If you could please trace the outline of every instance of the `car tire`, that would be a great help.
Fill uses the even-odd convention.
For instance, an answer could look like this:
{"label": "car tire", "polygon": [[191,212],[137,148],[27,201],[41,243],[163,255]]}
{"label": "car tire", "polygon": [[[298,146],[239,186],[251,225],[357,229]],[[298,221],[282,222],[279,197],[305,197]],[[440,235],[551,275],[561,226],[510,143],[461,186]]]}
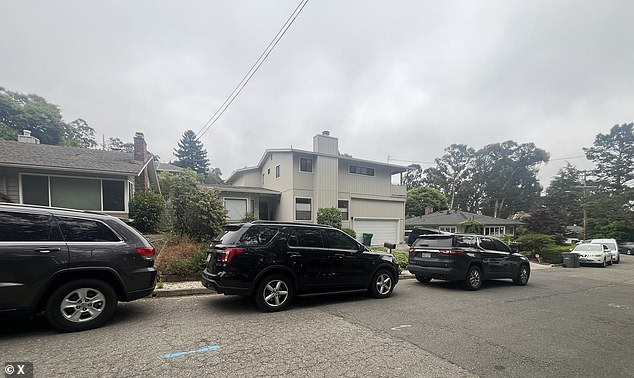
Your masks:
{"label": "car tire", "polygon": [[378,298],[385,298],[389,297],[392,293],[395,285],[394,274],[387,270],[381,269],[375,273],[371,282],[369,290],[369,294],[373,297]]}
{"label": "car tire", "polygon": [[81,279],[66,283],[53,291],[46,304],[45,309],[47,318],[54,327],[65,332],[81,331],[98,327],[111,318],[117,308],[117,297],[113,288],[104,281],[92,279]]}
{"label": "car tire", "polygon": [[617,264],[621,263],[620,262],[620,255],[619,255],[614,263]]}
{"label": "car tire", "polygon": [[631,255],[632,254],[631,249],[627,249],[626,253],[627,255]]}
{"label": "car tire", "polygon": [[468,290],[474,291],[480,289],[483,280],[482,276],[482,272],[480,268],[475,265],[471,265],[468,270],[464,283],[464,287]]}
{"label": "car tire", "polygon": [[610,258],[608,262],[608,265],[612,266],[615,262],[613,262],[611,258]]}
{"label": "car tire", "polygon": [[607,265],[607,261],[604,257],[604,260],[602,266],[604,269]]}
{"label": "car tire", "polygon": [[523,286],[527,285],[530,275],[530,271],[527,265],[523,264],[519,267],[517,275],[513,280],[513,281],[515,285]]}
{"label": "car tire", "polygon": [[292,282],[287,276],[280,274],[274,274],[265,277],[257,287],[255,295],[255,302],[260,309],[266,312],[273,312],[285,310],[289,306],[294,294]]}
{"label": "car tire", "polygon": [[419,275],[415,275],[415,277],[420,283],[425,284],[430,282],[432,278]]}

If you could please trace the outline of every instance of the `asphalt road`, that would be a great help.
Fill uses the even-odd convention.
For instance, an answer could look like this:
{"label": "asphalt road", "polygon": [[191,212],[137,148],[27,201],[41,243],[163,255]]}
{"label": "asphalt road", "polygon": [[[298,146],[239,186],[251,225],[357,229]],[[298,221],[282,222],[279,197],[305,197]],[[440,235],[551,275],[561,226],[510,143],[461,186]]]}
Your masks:
{"label": "asphalt road", "polygon": [[542,377],[634,377],[634,294],[634,256],[623,256],[621,264],[606,268],[583,267],[578,269],[553,268],[533,271],[528,287],[518,287],[505,280],[489,282],[478,292],[466,292],[458,285],[435,281],[424,286],[413,280],[401,280],[391,299],[377,300],[359,294],[301,298],[285,313],[261,314],[248,299],[215,295],[173,298],[151,298],[119,305],[115,319],[102,328],[80,333],[64,334],[54,331],[41,316],[32,321],[0,318],[0,365],[13,361],[33,361],[36,377],[132,376],[295,377],[452,377],[457,376]]}

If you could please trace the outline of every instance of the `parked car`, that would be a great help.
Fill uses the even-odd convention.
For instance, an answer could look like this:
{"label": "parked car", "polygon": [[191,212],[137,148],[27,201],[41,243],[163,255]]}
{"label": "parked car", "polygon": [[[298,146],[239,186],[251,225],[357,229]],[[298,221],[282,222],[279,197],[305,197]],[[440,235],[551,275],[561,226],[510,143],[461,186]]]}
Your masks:
{"label": "parked car", "polygon": [[593,239],[592,238],[591,243],[597,244],[601,244],[605,245],[609,248],[611,255],[611,262],[617,264],[621,263],[620,262],[620,253],[618,247],[618,245],[615,239]]}
{"label": "parked car", "polygon": [[608,265],[612,265],[612,253],[610,249],[607,245],[603,244],[593,243],[583,243],[578,245],[570,252],[573,253],[579,254],[579,262],[582,264],[598,264],[604,267]]}
{"label": "parked car", "polygon": [[619,253],[623,253],[629,255],[630,255],[634,254],[634,242],[621,242],[623,243],[618,243],[618,247]]}
{"label": "parked car", "polygon": [[118,301],[131,301],[151,294],[155,287],[157,271],[154,267],[155,249],[142,235],[119,219],[105,214],[14,204],[0,204],[0,314],[15,314],[30,317],[44,310],[51,325],[63,331],[79,331],[100,326],[114,314]]}
{"label": "parked car", "polygon": [[504,242],[490,236],[467,234],[446,234],[437,234],[421,235],[410,248],[408,270],[415,275],[416,279],[422,283],[427,283],[434,279],[438,279],[450,281],[462,281],[467,290],[478,290],[485,279],[511,278],[516,285],[526,285],[530,275],[530,265],[527,258],[518,253],[514,253]]}
{"label": "parked car", "polygon": [[329,226],[281,222],[255,221],[250,223],[229,225],[217,244],[211,246],[202,278],[203,285],[220,293],[253,296],[257,305],[266,312],[286,310],[294,296],[343,291],[366,291],[372,296],[378,298],[389,297],[398,281],[398,266],[392,254],[371,251],[342,231]]}
{"label": "parked car", "polygon": [[433,234],[440,234],[444,232],[435,229],[418,227],[414,227],[410,232],[406,231],[407,240],[407,244],[410,246],[414,243],[417,238],[422,235]]}

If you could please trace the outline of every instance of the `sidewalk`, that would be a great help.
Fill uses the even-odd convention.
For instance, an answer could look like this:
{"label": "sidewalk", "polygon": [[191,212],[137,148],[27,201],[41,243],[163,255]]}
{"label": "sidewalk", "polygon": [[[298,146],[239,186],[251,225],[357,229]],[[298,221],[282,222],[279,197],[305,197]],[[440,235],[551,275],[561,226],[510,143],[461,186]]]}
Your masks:
{"label": "sidewalk", "polygon": [[[215,291],[205,288],[200,281],[183,281],[181,282],[166,282],[162,283],[163,287],[155,289],[154,293],[151,295],[154,297],[171,297],[197,295],[213,295],[217,294]],[[541,264],[530,262],[531,270],[537,270],[548,269],[557,266],[553,264]],[[408,279],[413,279],[414,275],[404,269],[399,276],[399,280]]]}

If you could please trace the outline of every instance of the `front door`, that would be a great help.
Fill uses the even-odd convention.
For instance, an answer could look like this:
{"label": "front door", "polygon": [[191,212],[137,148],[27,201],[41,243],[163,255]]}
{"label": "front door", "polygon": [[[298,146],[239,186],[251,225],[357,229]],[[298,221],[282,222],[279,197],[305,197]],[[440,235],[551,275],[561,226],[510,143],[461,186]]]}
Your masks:
{"label": "front door", "polygon": [[259,204],[259,219],[262,220],[270,220],[269,213],[269,206],[268,202],[264,201],[260,201]]}

